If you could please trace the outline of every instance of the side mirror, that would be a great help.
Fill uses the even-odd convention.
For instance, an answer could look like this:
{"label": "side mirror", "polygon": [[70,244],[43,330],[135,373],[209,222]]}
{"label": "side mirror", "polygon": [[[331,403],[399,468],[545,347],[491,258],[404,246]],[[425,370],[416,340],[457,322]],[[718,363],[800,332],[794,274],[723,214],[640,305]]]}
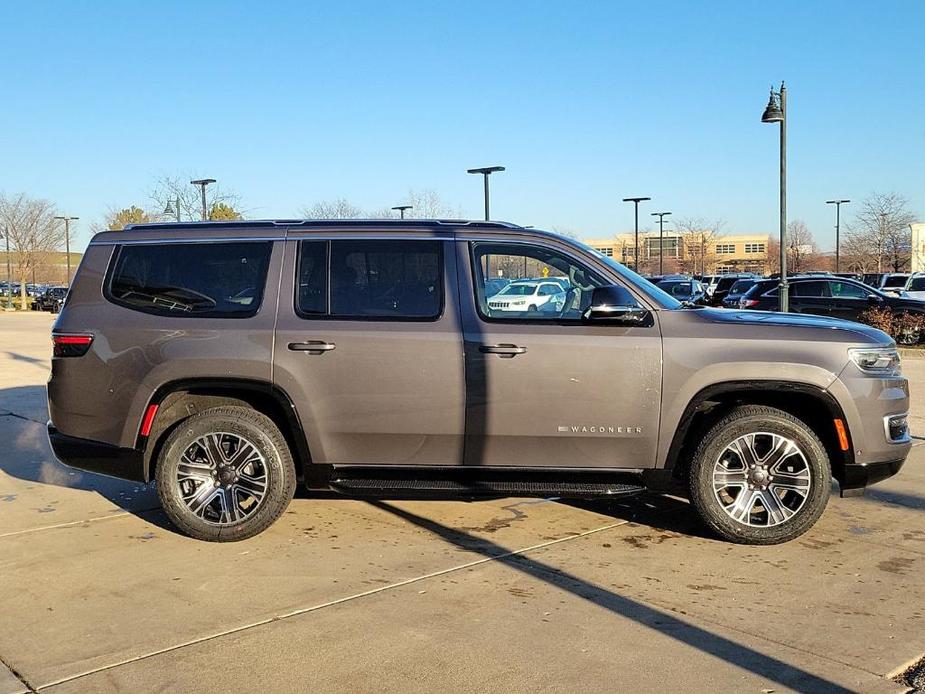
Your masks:
{"label": "side mirror", "polygon": [[620,285],[609,285],[595,288],[592,293],[591,304],[582,317],[585,322],[594,323],[605,323],[629,326],[645,326],[653,324],[649,311],[641,307],[629,291]]}
{"label": "side mirror", "polygon": [[882,297],[876,294],[868,294],[868,303],[873,304],[878,304],[883,301]]}

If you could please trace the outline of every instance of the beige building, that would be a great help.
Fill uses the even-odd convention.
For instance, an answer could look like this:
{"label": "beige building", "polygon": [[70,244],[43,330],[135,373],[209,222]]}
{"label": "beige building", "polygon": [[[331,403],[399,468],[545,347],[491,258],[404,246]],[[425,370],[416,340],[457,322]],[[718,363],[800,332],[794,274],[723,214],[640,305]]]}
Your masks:
{"label": "beige building", "polygon": [[[699,239],[696,234],[680,234],[666,231],[660,243],[658,232],[639,232],[640,245],[639,266],[643,274],[658,273],[660,253],[664,258],[662,264],[664,272],[679,272],[709,274],[724,274],[732,272],[754,272],[765,274],[768,269],[769,234],[745,234]],[[635,248],[633,232],[620,234],[607,238],[584,239],[585,243],[623,264],[633,267]]]}

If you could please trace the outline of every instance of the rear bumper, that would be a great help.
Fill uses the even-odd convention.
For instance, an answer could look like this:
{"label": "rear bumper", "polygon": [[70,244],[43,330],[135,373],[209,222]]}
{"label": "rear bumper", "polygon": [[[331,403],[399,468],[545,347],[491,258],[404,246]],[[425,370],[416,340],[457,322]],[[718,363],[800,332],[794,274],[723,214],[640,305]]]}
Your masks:
{"label": "rear bumper", "polygon": [[876,483],[894,475],[900,470],[905,461],[905,457],[891,461],[847,464],[843,466],[839,476],[839,483],[842,496],[857,496],[863,494],[863,490],[868,486]]}
{"label": "rear bumper", "polygon": [[125,448],[87,439],[73,437],[62,434],[49,422],[47,427],[49,440],[55,456],[67,466],[94,473],[145,483],[145,474],[143,453],[137,449]]}

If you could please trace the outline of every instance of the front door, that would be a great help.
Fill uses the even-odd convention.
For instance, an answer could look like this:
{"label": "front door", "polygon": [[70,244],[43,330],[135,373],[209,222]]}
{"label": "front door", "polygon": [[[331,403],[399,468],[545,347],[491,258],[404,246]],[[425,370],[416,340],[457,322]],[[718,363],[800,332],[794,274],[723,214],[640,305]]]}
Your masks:
{"label": "front door", "polygon": [[432,235],[408,236],[397,239],[352,237],[348,234],[323,238],[314,233],[291,232],[286,244],[274,354],[274,383],[288,393],[295,404],[308,440],[312,463],[343,465],[460,465],[462,461],[465,389],[461,331],[455,301],[456,275],[452,241]]}
{"label": "front door", "polygon": [[[655,466],[661,387],[661,341],[656,315],[646,327],[594,326],[581,322],[582,311],[589,306],[592,288],[615,282],[602,268],[594,269],[589,261],[576,259],[565,245],[500,241],[459,241],[457,251],[465,345],[467,392],[465,465],[579,468],[646,468]],[[556,283],[562,289],[540,306],[533,307],[531,287]]]}
{"label": "front door", "polygon": [[872,302],[871,297],[876,297],[873,291],[853,282],[840,280],[831,280],[827,282],[832,299],[832,308],[830,316],[852,321],[858,321],[861,314],[870,309],[878,306],[877,302]]}

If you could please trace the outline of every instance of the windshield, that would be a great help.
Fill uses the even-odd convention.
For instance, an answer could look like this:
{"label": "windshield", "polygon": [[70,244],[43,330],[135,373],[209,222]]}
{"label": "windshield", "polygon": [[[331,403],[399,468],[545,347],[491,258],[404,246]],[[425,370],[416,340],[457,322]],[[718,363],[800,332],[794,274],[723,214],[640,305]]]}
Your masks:
{"label": "windshield", "polygon": [[532,295],[536,289],[536,285],[516,284],[511,284],[502,290],[498,295],[508,295],[523,296]]}
{"label": "windshield", "polygon": [[912,279],[909,285],[908,289],[911,291],[921,291],[925,290],[925,276],[921,277],[916,277]]}
{"label": "windshield", "polygon": [[682,307],[682,303],[664,291],[659,287],[647,281],[641,276],[629,269],[612,258],[605,255],[588,245],[576,239],[569,239],[569,242],[579,247],[599,260],[617,273],[629,283],[659,306],[669,309],[678,309]]}
{"label": "windshield", "polygon": [[908,277],[904,276],[891,276],[886,279],[882,287],[901,287],[905,285]]}

